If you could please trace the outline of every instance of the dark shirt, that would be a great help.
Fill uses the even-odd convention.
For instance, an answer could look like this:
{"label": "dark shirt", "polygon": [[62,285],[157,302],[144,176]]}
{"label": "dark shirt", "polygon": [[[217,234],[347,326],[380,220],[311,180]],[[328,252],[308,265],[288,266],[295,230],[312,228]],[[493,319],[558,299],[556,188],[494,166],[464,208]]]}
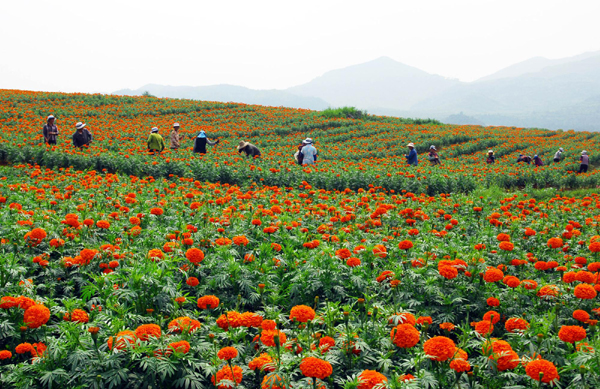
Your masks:
{"label": "dark shirt", "polygon": [[415,151],[414,147],[413,150],[412,148],[407,156],[406,155],[407,163],[409,164],[417,166],[418,162],[416,149]]}
{"label": "dark shirt", "polygon": [[82,147],[87,144],[91,141],[90,137],[90,133],[86,131],[81,131],[83,132],[76,131],[73,135],[73,145],[76,147]]}
{"label": "dark shirt", "polygon": [[[45,124],[43,128],[43,134],[46,140],[47,138],[49,142],[56,142],[58,133],[57,125],[53,125]],[[51,134],[54,133],[56,134]]]}
{"label": "dark shirt", "polygon": [[259,157],[262,155],[261,154],[258,148],[255,146],[251,144],[247,144],[246,146],[238,150],[239,153],[243,152],[242,151],[246,153],[247,156],[255,157]]}

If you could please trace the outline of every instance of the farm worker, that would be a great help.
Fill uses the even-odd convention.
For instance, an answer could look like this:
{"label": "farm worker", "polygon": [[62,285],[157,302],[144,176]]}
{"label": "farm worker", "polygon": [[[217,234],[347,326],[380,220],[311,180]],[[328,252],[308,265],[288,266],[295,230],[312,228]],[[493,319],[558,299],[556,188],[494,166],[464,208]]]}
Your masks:
{"label": "farm worker", "polygon": [[303,159],[302,148],[306,145],[306,141],[304,139],[298,147],[297,146],[297,151],[294,155],[294,157],[296,161],[299,165],[302,165],[303,163]]}
{"label": "farm worker", "polygon": [[414,142],[413,144],[412,142],[407,145],[409,149],[409,154],[405,156],[409,165],[413,165],[417,166],[418,164],[418,160],[417,153],[414,146]]}
{"label": "farm worker", "polygon": [[432,165],[436,165],[441,164],[436,148],[434,145],[431,145],[429,151],[428,158],[430,162],[431,160]]}
{"label": "farm worker", "polygon": [[91,133],[85,129],[86,124],[79,121],[76,125],[76,132],[72,135],[73,146],[76,147],[81,148],[86,145],[88,145],[91,141]]}
{"label": "farm worker", "polygon": [[150,152],[154,154],[156,151],[161,152],[163,151],[165,147],[163,138],[159,133],[158,135],[159,130],[157,127],[153,127],[147,141],[147,145]]}
{"label": "farm worker", "polygon": [[555,163],[561,162],[560,161],[562,157],[562,153],[564,152],[563,148],[559,148],[557,152],[555,153],[553,161],[554,160]]}
{"label": "farm worker", "polygon": [[534,161],[536,167],[543,166],[544,164],[540,157],[538,155],[534,155],[533,161]]}
{"label": "farm worker", "polygon": [[583,150],[581,154],[580,161],[581,164],[580,165],[579,173],[587,173],[588,169],[589,161],[589,157],[586,150]]}
{"label": "farm worker", "polygon": [[170,134],[170,149],[175,151],[179,149],[180,146],[179,131],[180,126],[179,123],[173,123],[173,128]]}
{"label": "farm worker", "polygon": [[524,154],[519,154],[519,156],[516,162],[518,163],[521,162],[526,162],[528,164],[532,163],[531,162],[531,157],[527,156],[522,155]]}
{"label": "farm worker", "polygon": [[204,130],[201,130],[195,139],[193,151],[195,153],[206,154],[206,146],[207,144],[211,146],[213,146],[219,143],[219,140],[213,141],[212,142],[208,139]]}
{"label": "farm worker", "polygon": [[238,153],[246,152],[246,156],[249,156],[255,158],[262,156],[259,150],[256,146],[244,141],[240,141],[239,145],[237,147]]}
{"label": "farm worker", "polygon": [[487,156],[486,163],[489,164],[495,164],[495,161],[496,159],[494,155],[494,151],[493,150],[489,150]]}
{"label": "farm worker", "polygon": [[313,142],[312,138],[306,138],[303,142],[304,146],[302,147],[301,152],[303,157],[302,162],[302,164],[310,165],[315,163],[317,158],[318,150],[313,146]]}
{"label": "farm worker", "polygon": [[46,144],[51,145],[56,145],[57,141],[57,137],[59,133],[57,126],[55,124],[55,118],[53,115],[49,115],[47,119],[47,123],[43,126],[43,134]]}

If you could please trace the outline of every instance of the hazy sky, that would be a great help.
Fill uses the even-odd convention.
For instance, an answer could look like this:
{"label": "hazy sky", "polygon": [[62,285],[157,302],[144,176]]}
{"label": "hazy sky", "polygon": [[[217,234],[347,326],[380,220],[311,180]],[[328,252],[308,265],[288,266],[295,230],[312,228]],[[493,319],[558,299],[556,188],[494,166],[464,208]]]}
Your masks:
{"label": "hazy sky", "polygon": [[365,62],[384,55],[434,74],[470,81],[531,57],[561,58],[600,49],[600,0],[496,0],[338,1],[320,0],[236,1],[130,0],[86,1],[0,0],[0,88],[94,92],[109,92],[123,88],[137,88],[147,83],[196,86],[226,83],[260,89],[283,88],[305,83],[329,70]]}

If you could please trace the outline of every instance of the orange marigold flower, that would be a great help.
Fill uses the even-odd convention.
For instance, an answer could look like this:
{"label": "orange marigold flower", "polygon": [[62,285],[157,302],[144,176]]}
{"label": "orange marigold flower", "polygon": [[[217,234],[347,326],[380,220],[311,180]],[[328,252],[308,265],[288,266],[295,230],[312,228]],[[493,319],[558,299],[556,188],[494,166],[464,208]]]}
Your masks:
{"label": "orange marigold flower", "polygon": [[420,333],[413,325],[409,324],[399,324],[391,330],[390,334],[391,340],[397,347],[404,348],[410,348],[415,346],[419,342],[420,338]]}
{"label": "orange marigold flower", "polygon": [[387,256],[387,251],[386,247],[380,244],[376,244],[378,245],[375,245],[372,251],[372,253],[376,256],[380,258],[386,258]]}
{"label": "orange marigold flower", "polygon": [[390,324],[396,325],[399,324],[409,324],[413,326],[415,326],[417,322],[417,320],[413,314],[406,312],[402,312],[404,313],[395,313],[397,314],[391,316],[388,322]]}
{"label": "orange marigold flower", "polygon": [[563,240],[560,238],[556,238],[556,237],[554,238],[550,238],[547,242],[547,246],[550,248],[554,248],[554,249],[563,247]]}
{"label": "orange marigold flower", "polygon": [[160,338],[162,334],[160,326],[153,324],[144,324],[135,329],[135,333],[138,339],[143,341],[147,341],[151,337]]}
{"label": "orange marigold flower", "polygon": [[[286,389],[290,387],[286,380],[277,374],[269,374],[264,377],[261,385],[261,389]],[[324,388],[323,385],[317,389]]]}
{"label": "orange marigold flower", "polygon": [[249,364],[248,366],[251,370],[255,370],[260,369],[258,370],[270,372],[275,370],[275,366],[273,364],[273,359],[266,353],[261,353],[259,357],[254,358]]}
{"label": "orange marigold flower", "polygon": [[537,294],[538,297],[547,298],[552,298],[558,296],[559,292],[558,286],[554,285],[546,285],[541,288],[540,289]]}
{"label": "orange marigold flower", "polygon": [[500,242],[510,242],[511,239],[509,235],[505,233],[501,233],[497,235],[497,240]]}
{"label": "orange marigold flower", "polygon": [[30,307],[25,311],[23,320],[26,325],[30,328],[37,328],[47,323],[50,318],[50,310],[42,304],[37,304]]}
{"label": "orange marigold flower", "polygon": [[413,242],[409,240],[402,240],[398,245],[399,249],[406,250],[408,250],[412,248],[413,246]]}
{"label": "orange marigold flower", "polygon": [[493,297],[489,297],[486,301],[487,305],[492,307],[496,307],[500,305],[500,301],[497,298]]}
{"label": "orange marigold flower", "polygon": [[197,265],[201,263],[204,259],[204,255],[203,251],[197,248],[191,248],[186,251],[186,258],[191,262]]}
{"label": "orange marigold flower", "polygon": [[315,378],[324,379],[331,375],[333,371],[332,366],[329,362],[315,357],[305,357],[301,362],[299,366],[301,371],[304,376],[309,377]]}
{"label": "orange marigold flower", "polygon": [[584,299],[594,299],[597,295],[597,293],[593,286],[592,286],[588,284],[581,284],[576,286],[574,290],[574,294],[577,298]]}
{"label": "orange marigold flower", "polygon": [[196,329],[200,328],[201,324],[199,321],[190,318],[186,316],[182,317],[179,317],[171,321],[168,325],[168,331],[175,333],[193,333]]}
{"label": "orange marigold flower", "polygon": [[489,283],[497,282],[503,279],[504,277],[504,273],[499,269],[492,267],[488,267],[483,277],[484,281],[488,282]]}
{"label": "orange marigold flower", "polygon": [[108,221],[104,220],[99,220],[96,224],[97,227],[102,229],[106,229],[110,228],[110,223]]}
{"label": "orange marigold flower", "polygon": [[237,357],[238,356],[238,352],[236,348],[232,347],[224,347],[219,350],[217,354],[218,358],[225,361],[228,361]]}
{"label": "orange marigold flower", "polygon": [[225,314],[222,314],[216,321],[217,325],[224,330],[228,330],[229,327],[236,328],[242,326],[242,315],[235,311],[229,311]]}
{"label": "orange marigold flower", "polygon": [[559,331],[558,336],[562,341],[570,343],[574,343],[583,340],[587,335],[586,331],[583,327],[575,325],[576,326],[562,326]]}
{"label": "orange marigold flower", "polygon": [[243,372],[241,366],[234,365],[231,367],[228,365],[226,365],[218,371],[217,371],[216,375],[212,376],[211,380],[214,385],[218,385],[218,389],[232,389],[234,385],[227,383],[221,383],[221,381],[234,381],[238,384],[240,384],[243,378]]}
{"label": "orange marigold flower", "polygon": [[471,367],[470,363],[464,359],[460,358],[451,361],[449,367],[459,373],[469,371]]}
{"label": "orange marigold flower", "polygon": [[500,242],[499,247],[501,250],[508,251],[513,251],[514,247],[514,244],[510,242],[502,241],[504,242]]}
{"label": "orange marigold flower", "polygon": [[423,345],[424,350],[426,355],[431,359],[438,361],[445,361],[453,357],[456,351],[456,346],[453,340],[449,338],[442,336],[436,336],[426,341]]}
{"label": "orange marigold flower", "polygon": [[17,354],[21,354],[30,353],[33,349],[33,348],[32,344],[25,342],[27,343],[22,343],[16,346],[15,350]]}
{"label": "orange marigold flower", "polygon": [[552,381],[560,379],[556,366],[552,362],[542,359],[538,359],[532,361],[527,364],[526,369],[526,374],[532,379],[537,381],[541,381],[545,383],[548,383]]}
{"label": "orange marigold flower", "polygon": [[0,353],[0,360],[10,359],[12,357],[12,353],[8,350],[1,350]]}
{"label": "orange marigold flower", "polygon": [[573,312],[573,318],[581,322],[587,322],[590,318],[590,317],[589,313],[583,310],[579,309]]}
{"label": "orange marigold flower", "polygon": [[416,324],[423,325],[425,324],[430,325],[433,323],[432,318],[429,316],[419,316],[419,317],[416,322]]}
{"label": "orange marigold flower", "polygon": [[198,285],[199,284],[199,280],[195,277],[190,277],[186,280],[186,284],[192,287],[194,287]]}
{"label": "orange marigold flower", "polygon": [[520,330],[524,331],[525,330],[529,327],[529,323],[525,320],[521,318],[515,317],[508,319],[505,324],[505,328],[507,331],[512,333],[516,330]]}
{"label": "orange marigold flower", "polygon": [[600,252],[600,241],[593,241],[588,247],[589,250],[594,253]]}
{"label": "orange marigold flower", "polygon": [[474,328],[476,332],[483,336],[485,336],[492,333],[494,328],[493,324],[491,321],[487,320],[483,320],[476,322],[472,322],[471,324]]}
{"label": "orange marigold flower", "polygon": [[220,300],[216,296],[212,295],[207,295],[199,298],[197,304],[200,309],[215,309],[219,306]]}
{"label": "orange marigold flower", "polygon": [[147,256],[150,260],[154,262],[157,260],[163,259],[164,257],[164,253],[159,249],[152,249],[148,252]]}
{"label": "orange marigold flower", "polygon": [[151,208],[150,213],[153,215],[159,216],[163,214],[164,212],[165,211],[161,208]]}
{"label": "orange marigold flower", "polygon": [[356,267],[360,265],[361,265],[361,261],[359,258],[355,257],[351,257],[347,259],[346,264],[350,267]]}
{"label": "orange marigold flower", "polygon": [[186,354],[188,353],[190,349],[190,345],[188,341],[182,340],[181,341],[175,342],[169,344],[169,348],[176,352]]}
{"label": "orange marigold flower", "polygon": [[316,315],[315,311],[311,307],[304,305],[297,305],[291,308],[290,315],[290,319],[291,321],[295,320],[299,322],[304,323],[314,319]]}
{"label": "orange marigold flower", "polygon": [[380,385],[388,381],[387,377],[380,373],[376,371],[372,370],[365,370],[359,374],[358,379],[359,384],[358,385],[358,389],[372,389],[376,386]]}
{"label": "orange marigold flower", "polygon": [[349,249],[345,248],[340,249],[336,250],[335,255],[340,259],[344,260],[350,258],[352,254]]}
{"label": "orange marigold flower", "polygon": [[107,341],[107,345],[111,351],[113,347],[118,350],[122,350],[129,345],[135,344],[137,338],[134,332],[127,330],[119,332],[113,339],[112,335]]}
{"label": "orange marigold flower", "polygon": [[246,236],[242,235],[243,236],[235,236],[233,239],[233,244],[237,245],[238,246],[245,246],[249,244],[249,241]]}
{"label": "orange marigold flower", "polygon": [[276,346],[275,339],[276,336],[279,337],[279,341],[280,345],[283,345],[287,340],[286,334],[278,330],[263,330],[261,333],[260,341],[266,346],[270,347],[274,347]]}
{"label": "orange marigold flower", "polygon": [[498,312],[491,310],[487,312],[486,312],[483,317],[483,320],[487,320],[492,322],[494,324],[498,323],[500,320],[501,316]]}
{"label": "orange marigold flower", "polygon": [[260,327],[263,321],[263,317],[260,315],[256,313],[250,312],[245,312],[240,315],[239,321],[241,325],[241,326],[249,328],[256,328]]}
{"label": "orange marigold flower", "polygon": [[75,309],[71,314],[70,317],[72,322],[84,323],[88,323],[89,319],[89,317],[87,313],[83,310],[79,309]]}

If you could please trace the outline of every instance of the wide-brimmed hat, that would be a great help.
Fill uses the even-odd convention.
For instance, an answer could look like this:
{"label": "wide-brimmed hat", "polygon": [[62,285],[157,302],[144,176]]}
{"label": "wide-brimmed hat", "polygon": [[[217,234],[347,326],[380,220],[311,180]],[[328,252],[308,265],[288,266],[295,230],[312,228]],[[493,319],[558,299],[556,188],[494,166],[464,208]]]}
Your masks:
{"label": "wide-brimmed hat", "polygon": [[412,143],[412,142],[408,144],[407,147],[413,147],[414,149],[414,146],[415,148],[414,143]]}
{"label": "wide-brimmed hat", "polygon": [[564,151],[562,147],[558,149],[560,150],[558,151],[563,152]]}
{"label": "wide-brimmed hat", "polygon": [[435,150],[437,148],[433,145],[431,145],[430,148],[431,149]]}
{"label": "wide-brimmed hat", "polygon": [[493,155],[494,151],[492,150],[488,150],[488,153],[492,153]]}
{"label": "wide-brimmed hat", "polygon": [[308,144],[312,144],[313,142],[312,138],[307,138],[302,142]]}
{"label": "wide-brimmed hat", "polygon": [[153,127],[151,130],[152,133],[156,133],[160,130],[156,127]]}
{"label": "wide-brimmed hat", "polygon": [[79,122],[76,124],[76,128],[77,130],[82,129],[86,126],[86,124],[81,122]]}
{"label": "wide-brimmed hat", "polygon": [[237,147],[238,150],[243,148],[247,146],[249,143],[244,141],[240,141],[239,145]]}
{"label": "wide-brimmed hat", "polygon": [[179,123],[175,123],[174,122],[173,127],[180,127]]}
{"label": "wide-brimmed hat", "polygon": [[52,120],[50,119],[54,119],[56,118],[52,115],[50,115],[47,117],[47,121]]}
{"label": "wide-brimmed hat", "polygon": [[197,136],[197,138],[206,138],[206,134],[205,134],[204,130],[201,130]]}
{"label": "wide-brimmed hat", "polygon": [[584,149],[581,153],[582,155],[586,155],[587,153],[586,149],[585,151]]}

